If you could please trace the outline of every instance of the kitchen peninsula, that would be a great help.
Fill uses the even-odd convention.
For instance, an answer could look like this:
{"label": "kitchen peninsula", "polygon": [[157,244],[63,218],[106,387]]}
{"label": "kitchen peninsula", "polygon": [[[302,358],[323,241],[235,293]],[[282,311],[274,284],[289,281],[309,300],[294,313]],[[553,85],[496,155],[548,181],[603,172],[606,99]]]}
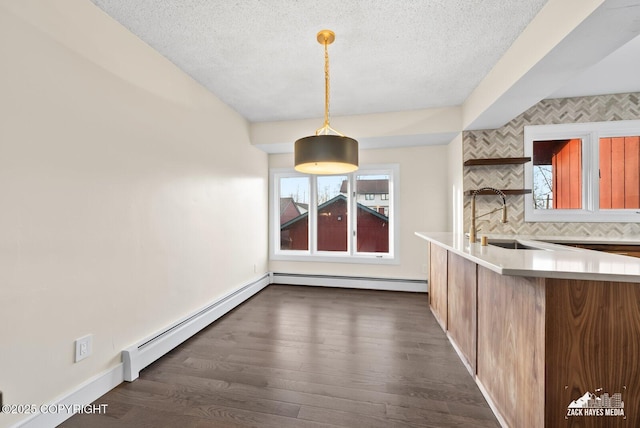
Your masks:
{"label": "kitchen peninsula", "polygon": [[[560,427],[568,426],[595,427],[640,426],[640,306],[640,259],[544,242],[538,238],[509,239],[512,244],[518,241],[520,249],[503,248],[496,245],[471,244],[463,234],[415,232],[417,236],[429,242],[429,298],[431,310],[477,383],[502,424],[509,427]],[[548,241],[606,245],[606,238],[591,239],[556,237]],[[628,241],[622,242],[629,246],[640,242]]]}

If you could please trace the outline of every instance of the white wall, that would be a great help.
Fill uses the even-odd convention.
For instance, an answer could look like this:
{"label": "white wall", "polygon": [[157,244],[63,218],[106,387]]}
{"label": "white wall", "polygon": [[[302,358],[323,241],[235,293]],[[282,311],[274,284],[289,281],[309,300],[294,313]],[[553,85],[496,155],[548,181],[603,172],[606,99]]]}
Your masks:
{"label": "white wall", "polygon": [[[270,271],[282,273],[319,274],[408,279],[427,279],[427,246],[424,240],[418,238],[414,235],[414,231],[447,231],[447,220],[449,212],[450,196],[447,189],[448,145],[401,148],[370,150],[361,150],[359,154],[361,165],[371,164],[396,163],[400,165],[400,190],[401,198],[400,215],[400,265],[389,265],[334,263],[270,261],[269,265]],[[288,154],[269,155],[269,168],[293,168],[293,154]]]}
{"label": "white wall", "polygon": [[449,143],[448,147],[448,179],[447,183],[449,203],[447,230],[456,233],[463,233],[463,217],[464,211],[463,200],[463,135],[461,132],[456,138]]}
{"label": "white wall", "polygon": [[[0,262],[0,384],[5,403],[47,403],[90,378],[120,363],[120,350],[267,272],[267,155],[250,146],[248,124],[240,116],[86,0],[66,0],[62,2],[28,0],[0,2]],[[73,340],[86,334],[94,334],[93,356],[73,364]],[[7,426],[25,416],[0,414],[0,426]]]}

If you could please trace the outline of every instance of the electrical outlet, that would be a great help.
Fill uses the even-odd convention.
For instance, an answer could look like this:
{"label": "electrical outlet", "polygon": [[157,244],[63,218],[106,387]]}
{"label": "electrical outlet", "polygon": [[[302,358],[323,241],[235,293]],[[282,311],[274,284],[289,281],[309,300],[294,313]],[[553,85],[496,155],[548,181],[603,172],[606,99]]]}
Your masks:
{"label": "electrical outlet", "polygon": [[75,340],[75,362],[78,362],[86,358],[91,355],[92,351],[92,335],[87,335]]}

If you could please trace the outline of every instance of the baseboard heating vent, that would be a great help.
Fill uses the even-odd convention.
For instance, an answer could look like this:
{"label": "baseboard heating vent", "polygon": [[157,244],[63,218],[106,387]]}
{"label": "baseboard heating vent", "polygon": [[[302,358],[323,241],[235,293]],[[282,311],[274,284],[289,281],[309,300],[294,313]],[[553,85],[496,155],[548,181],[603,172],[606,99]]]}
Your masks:
{"label": "baseboard heating vent", "polygon": [[264,288],[271,282],[270,275],[266,274],[261,278],[230,293],[204,308],[138,343],[127,348],[122,353],[122,357],[124,369],[124,380],[130,382],[138,378],[140,371],[231,310]]}
{"label": "baseboard heating vent", "polygon": [[283,273],[272,273],[271,283],[290,285],[323,286],[328,287],[354,288],[380,290],[418,292],[428,292],[428,285],[427,280],[401,279],[393,278],[359,277],[327,275],[316,275]]}

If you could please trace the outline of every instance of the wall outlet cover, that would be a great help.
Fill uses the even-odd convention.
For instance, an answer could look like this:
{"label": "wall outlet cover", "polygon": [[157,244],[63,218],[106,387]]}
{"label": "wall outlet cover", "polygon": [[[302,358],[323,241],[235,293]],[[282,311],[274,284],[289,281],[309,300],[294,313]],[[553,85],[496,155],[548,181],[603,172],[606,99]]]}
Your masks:
{"label": "wall outlet cover", "polygon": [[75,340],[75,362],[78,362],[86,358],[91,355],[92,351],[92,335],[87,335]]}

